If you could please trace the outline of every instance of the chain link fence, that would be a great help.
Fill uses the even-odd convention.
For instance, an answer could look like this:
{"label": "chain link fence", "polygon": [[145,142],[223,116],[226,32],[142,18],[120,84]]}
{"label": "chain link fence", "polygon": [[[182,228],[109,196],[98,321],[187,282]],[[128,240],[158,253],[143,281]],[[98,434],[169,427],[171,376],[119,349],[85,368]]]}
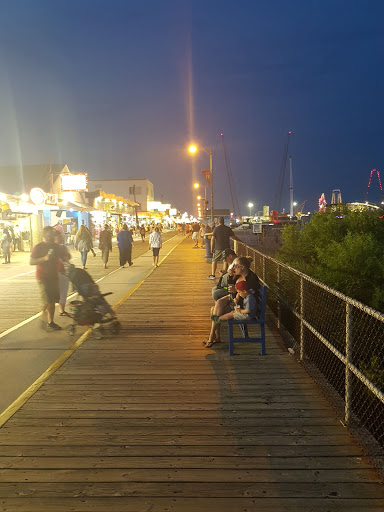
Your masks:
{"label": "chain link fence", "polygon": [[252,258],[251,268],[268,288],[267,300],[269,311],[273,314],[277,328],[286,333],[290,352],[296,353],[311,375],[339,408],[343,407],[342,415],[345,423],[354,428],[361,440],[382,467],[384,448],[384,315],[347,296],[240,242],[235,242],[235,250],[238,255]]}

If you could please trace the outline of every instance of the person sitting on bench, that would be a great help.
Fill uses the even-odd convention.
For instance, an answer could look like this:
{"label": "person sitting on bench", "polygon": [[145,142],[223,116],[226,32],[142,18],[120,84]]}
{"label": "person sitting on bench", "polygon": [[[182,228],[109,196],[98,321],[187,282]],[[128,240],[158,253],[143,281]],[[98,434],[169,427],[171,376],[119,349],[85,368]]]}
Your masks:
{"label": "person sitting on bench", "polygon": [[[246,281],[249,290],[258,303],[259,289],[260,284],[258,276],[250,269],[250,266],[252,259],[245,257],[237,257],[232,264],[235,271],[235,275],[233,279],[235,282]],[[236,291],[234,286],[228,283],[228,294],[223,297],[217,299],[215,305],[211,309],[211,314],[219,317],[234,310],[235,306],[234,298],[237,296]],[[221,342],[220,331],[220,323],[212,322],[211,331],[208,339],[202,343],[208,348],[212,346],[215,343]],[[257,310],[259,306],[257,303]]]}

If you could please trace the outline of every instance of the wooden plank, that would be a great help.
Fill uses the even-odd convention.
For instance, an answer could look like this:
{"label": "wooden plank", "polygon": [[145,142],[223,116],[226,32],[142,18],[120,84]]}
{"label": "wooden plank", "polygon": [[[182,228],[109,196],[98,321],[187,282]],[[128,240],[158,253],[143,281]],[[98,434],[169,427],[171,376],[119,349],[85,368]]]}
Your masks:
{"label": "wooden plank", "polygon": [[0,469],[0,482],[24,482],[28,481],[49,482],[84,482],[154,482],[158,483],[179,482],[189,483],[193,482],[216,483],[224,482],[273,483],[309,483],[316,482],[325,483],[372,482],[380,484],[382,480],[376,472],[365,468],[354,469],[350,468],[328,470],[316,469],[296,469],[292,468],[288,471],[279,468],[261,469],[229,469],[215,468],[215,472],[209,467],[205,469],[154,469],[150,468],[140,469],[132,468],[112,469],[108,468],[96,469],[92,468],[82,469],[19,469]]}
{"label": "wooden plank", "polygon": [[210,435],[196,433],[194,436],[178,435],[129,435],[105,434],[101,431],[99,435],[87,435],[86,430],[82,429],[75,433],[70,432],[59,434],[29,433],[27,440],[25,434],[20,434],[16,431],[11,431],[8,436],[6,432],[0,436],[0,447],[9,444],[36,445],[44,445],[50,442],[54,442],[58,445],[82,445],[86,442],[90,444],[126,445],[131,444],[150,446],[154,444],[171,445],[176,444],[209,445],[213,442],[219,445],[230,446],[234,443],[240,446],[250,445],[259,446],[271,446],[292,445],[309,446],[313,445],[324,446],[338,446],[351,443],[351,438],[342,432],[338,435],[294,435],[280,436],[264,435],[242,436],[218,434],[214,432]]}
{"label": "wooden plank", "polygon": [[44,510],[59,512],[103,512],[107,511],[112,512],[162,512],[167,511],[172,512],[176,511],[189,512],[210,512],[218,510],[222,512],[240,512],[257,510],[259,512],[295,512],[299,511],[324,512],[324,499],[326,498],[326,512],[375,512],[382,511],[384,507],[383,500],[345,499],[333,499],[328,497],[311,499],[309,510],[308,505],[308,498],[255,498],[240,497],[236,498],[180,498],[175,496],[167,498],[142,498],[122,496],[117,492],[109,498],[92,498],[81,496],[74,498],[60,498],[60,501],[54,498],[13,498],[0,499],[4,512],[40,512]]}
{"label": "wooden plank", "polygon": [[[148,416],[144,426],[143,423],[143,417],[127,418],[65,418],[61,417],[53,418],[44,417],[43,426],[41,417],[36,417],[23,418],[19,416],[11,420],[5,428],[21,427],[34,429],[33,427],[45,428],[50,427],[61,427],[66,428],[73,427],[77,428],[82,427],[103,428],[108,429],[113,428],[119,430],[122,428],[131,428],[135,427],[144,428],[151,426],[158,428],[172,427],[177,428],[183,427],[183,432],[186,433],[185,429],[192,428],[201,430],[203,427],[216,428],[226,427],[227,422],[220,418],[201,418],[197,417],[189,419],[177,417],[171,418],[167,417],[154,419]],[[287,428],[292,427],[299,427],[297,428],[330,426],[339,429],[339,423],[336,419],[327,417],[319,418],[273,418],[269,417],[247,418],[242,417],[237,420],[237,424],[239,428],[248,430],[251,427],[283,427]],[[236,421],[231,417],[231,422],[229,428],[236,426]]]}
{"label": "wooden plank", "polygon": [[91,457],[95,456],[106,457],[130,457],[134,456],[151,457],[162,457],[166,456],[179,457],[197,456],[206,457],[220,457],[229,456],[234,458],[247,456],[252,457],[286,457],[293,460],[298,457],[356,457],[356,467],[360,466],[360,461],[366,460],[366,456],[358,445],[342,445],[332,446],[312,445],[308,446],[292,445],[263,446],[251,445],[240,446],[235,444],[229,445],[218,445],[213,442],[209,445],[194,444],[190,445],[137,445],[133,444],[113,445],[90,444],[86,445],[58,445],[54,442],[38,445],[2,445],[1,450],[2,456],[28,457],[76,457],[80,456]]}
{"label": "wooden plank", "polygon": [[360,468],[373,469],[373,464],[361,459],[357,461],[355,457],[272,457],[268,456],[260,457],[223,456],[219,457],[205,456],[187,456],[183,457],[177,456],[147,456],[137,457],[131,456],[111,457],[81,457],[72,455],[59,457],[36,457],[0,456],[0,469],[73,469],[116,469],[120,468],[161,469],[173,468],[182,469],[197,469],[207,467],[211,469],[243,469],[251,470],[292,469],[329,470],[333,469],[344,470],[355,470],[357,462]]}

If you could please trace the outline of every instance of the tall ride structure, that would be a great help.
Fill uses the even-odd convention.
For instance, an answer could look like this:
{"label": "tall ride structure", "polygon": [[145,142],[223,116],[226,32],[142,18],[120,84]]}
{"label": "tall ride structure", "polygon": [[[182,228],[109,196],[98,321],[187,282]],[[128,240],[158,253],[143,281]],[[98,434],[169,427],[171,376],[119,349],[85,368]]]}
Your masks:
{"label": "tall ride structure", "polygon": [[[284,181],[287,160],[289,143],[289,139],[292,132],[291,129],[287,134],[286,138],[286,142],[284,150],[282,163],[281,165],[279,178],[278,185],[275,198],[274,209],[276,212],[280,212],[281,202],[281,198]],[[292,188],[292,194],[293,192],[293,186]]]}
{"label": "tall ride structure", "polygon": [[235,182],[234,182],[232,174],[230,162],[226,146],[224,139],[224,135],[222,132],[221,135],[223,147],[225,160],[229,186],[232,203],[234,215],[234,217],[241,216],[241,214],[237,197]]}
{"label": "tall ride structure", "polygon": [[381,199],[381,204],[383,201],[383,191],[381,182],[380,175],[379,171],[376,169],[372,169],[370,173],[370,175],[367,189],[365,202],[368,202],[368,195],[371,184],[373,174],[376,173],[377,175],[378,180],[380,189]]}
{"label": "tall ride structure", "polygon": [[331,204],[335,204],[342,203],[341,193],[340,189],[335,189],[332,191]]}

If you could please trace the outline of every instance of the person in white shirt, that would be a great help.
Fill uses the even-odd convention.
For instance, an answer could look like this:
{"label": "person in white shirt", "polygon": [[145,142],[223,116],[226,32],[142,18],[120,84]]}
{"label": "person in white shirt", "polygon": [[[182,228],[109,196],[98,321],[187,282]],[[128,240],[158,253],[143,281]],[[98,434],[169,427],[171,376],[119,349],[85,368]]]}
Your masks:
{"label": "person in white shirt", "polygon": [[155,230],[150,234],[149,241],[149,249],[152,249],[153,255],[153,266],[154,266],[158,267],[159,257],[159,252],[162,247],[162,239],[159,228],[155,226]]}

